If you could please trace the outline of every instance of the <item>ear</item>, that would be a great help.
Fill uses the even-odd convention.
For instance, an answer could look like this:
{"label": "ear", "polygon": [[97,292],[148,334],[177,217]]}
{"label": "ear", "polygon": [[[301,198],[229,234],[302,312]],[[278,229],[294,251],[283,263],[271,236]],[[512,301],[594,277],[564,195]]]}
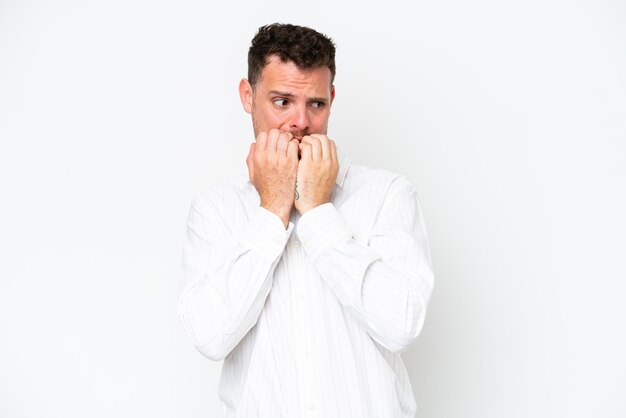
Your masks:
{"label": "ear", "polygon": [[239,89],[240,99],[242,104],[245,111],[250,114],[252,110],[253,92],[251,85],[247,79],[243,78],[239,84]]}
{"label": "ear", "polygon": [[333,102],[334,101],[335,93],[335,87],[333,84],[331,87],[330,102],[331,107]]}

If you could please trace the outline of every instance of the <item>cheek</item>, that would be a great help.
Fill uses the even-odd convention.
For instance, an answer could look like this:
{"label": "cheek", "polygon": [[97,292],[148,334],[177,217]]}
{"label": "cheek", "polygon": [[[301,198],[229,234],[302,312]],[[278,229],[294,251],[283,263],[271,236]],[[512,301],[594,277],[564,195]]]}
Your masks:
{"label": "cheek", "polygon": [[288,118],[286,118],[284,114],[278,114],[269,109],[262,113],[263,122],[268,129],[274,128],[278,128],[284,124],[288,123]]}
{"label": "cheek", "polygon": [[330,113],[327,113],[323,114],[318,114],[310,118],[311,123],[311,127],[313,132],[323,130],[326,128],[328,122],[329,114]]}
{"label": "cheek", "polygon": [[267,130],[267,117],[265,113],[257,108],[257,111],[252,114],[253,119],[257,126],[260,130],[265,131]]}

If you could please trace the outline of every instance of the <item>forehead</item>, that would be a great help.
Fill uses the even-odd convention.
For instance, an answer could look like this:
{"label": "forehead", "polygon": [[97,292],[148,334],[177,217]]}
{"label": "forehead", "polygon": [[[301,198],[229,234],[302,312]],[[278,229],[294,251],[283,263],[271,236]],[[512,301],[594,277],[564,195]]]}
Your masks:
{"label": "forehead", "polygon": [[287,91],[294,93],[308,94],[314,96],[326,96],[330,94],[331,82],[331,76],[330,69],[325,66],[318,67],[313,69],[301,70],[292,61],[283,62],[278,56],[272,56],[263,70],[260,78],[257,83],[259,88],[264,91],[270,91],[274,90]]}

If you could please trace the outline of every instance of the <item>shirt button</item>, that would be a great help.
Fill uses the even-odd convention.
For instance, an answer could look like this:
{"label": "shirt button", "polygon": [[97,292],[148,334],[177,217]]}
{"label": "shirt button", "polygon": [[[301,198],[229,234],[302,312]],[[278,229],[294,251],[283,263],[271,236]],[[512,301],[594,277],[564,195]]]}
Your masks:
{"label": "shirt button", "polygon": [[294,248],[299,246],[299,242],[298,240],[294,240],[292,243],[292,247],[294,247]]}

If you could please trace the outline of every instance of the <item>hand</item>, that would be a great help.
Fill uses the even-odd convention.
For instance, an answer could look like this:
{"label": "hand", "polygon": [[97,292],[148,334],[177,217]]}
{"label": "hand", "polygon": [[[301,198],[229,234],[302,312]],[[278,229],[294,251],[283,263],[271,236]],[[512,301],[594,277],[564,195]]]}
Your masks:
{"label": "hand", "polygon": [[250,180],[260,195],[260,205],[279,216],[287,228],[295,196],[295,183],[298,165],[298,142],[290,132],[282,132],[277,129],[271,129],[269,133],[261,132],[257,135],[256,143],[252,143],[246,162],[248,167]]}
{"label": "hand", "polygon": [[339,168],[336,146],[333,140],[329,139],[326,135],[317,134],[313,134],[308,136],[304,136],[299,145],[301,156],[297,169],[296,190],[296,197],[294,203],[297,210],[302,214],[322,204],[330,202],[330,198],[334,187]]}

